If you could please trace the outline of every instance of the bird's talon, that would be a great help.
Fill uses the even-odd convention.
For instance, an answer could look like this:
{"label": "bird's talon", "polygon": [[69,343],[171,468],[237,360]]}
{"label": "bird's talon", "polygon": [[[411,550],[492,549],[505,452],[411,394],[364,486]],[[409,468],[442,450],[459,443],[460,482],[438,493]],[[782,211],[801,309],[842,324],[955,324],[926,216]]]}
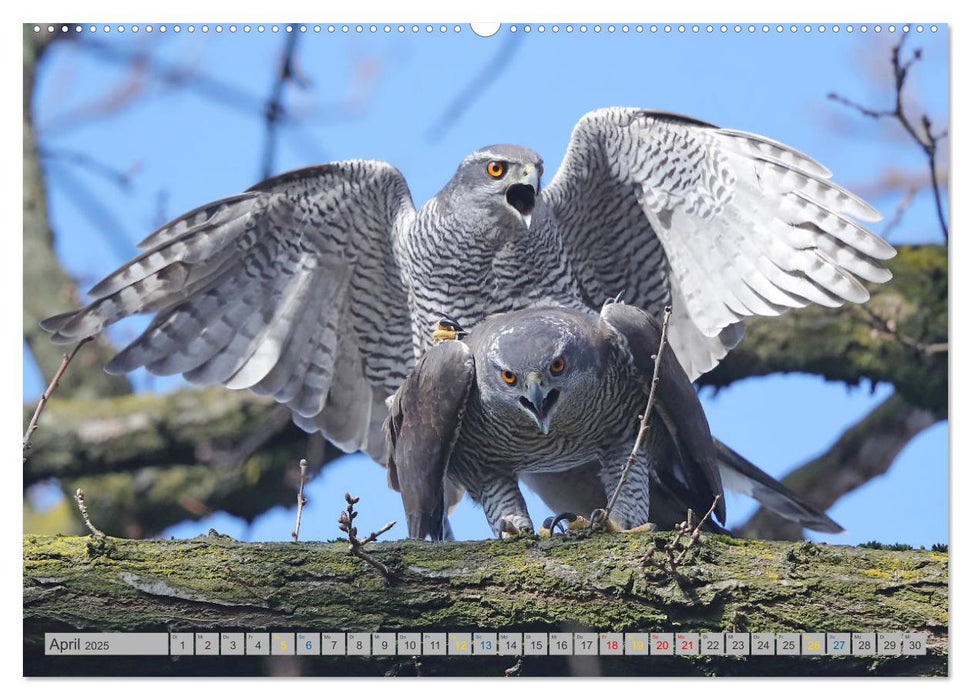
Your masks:
{"label": "bird's talon", "polygon": [[607,512],[602,508],[597,508],[590,514],[590,522],[592,526],[601,528],[606,532],[624,532],[625,530],[614,520],[609,517],[605,518]]}
{"label": "bird's talon", "polygon": [[499,526],[499,531],[502,539],[508,539],[524,535],[533,535],[533,526],[527,517],[515,515],[500,517]]}
{"label": "bird's talon", "polygon": [[441,318],[435,323],[432,335],[434,342],[439,342],[447,340],[457,340],[469,335],[456,320],[443,313]]}
{"label": "bird's talon", "polygon": [[545,519],[540,530],[541,536],[552,537],[558,527],[561,534],[565,534],[569,532],[576,532],[589,527],[591,523],[588,519],[570,512],[565,512],[555,516],[551,516]]}

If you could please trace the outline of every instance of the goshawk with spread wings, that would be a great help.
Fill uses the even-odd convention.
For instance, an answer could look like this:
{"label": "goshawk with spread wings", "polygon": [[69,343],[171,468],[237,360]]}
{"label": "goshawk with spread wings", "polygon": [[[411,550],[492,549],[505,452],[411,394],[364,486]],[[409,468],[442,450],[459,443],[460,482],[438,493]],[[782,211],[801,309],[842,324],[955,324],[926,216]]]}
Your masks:
{"label": "goshawk with spread wings", "polygon": [[894,256],[893,247],[857,223],[880,218],[869,204],[829,181],[830,172],[807,156],[770,139],[671,114],[626,108],[606,108],[587,114],[576,125],[563,163],[548,185],[541,187],[542,159],[526,147],[503,145],[483,148],[466,157],[441,191],[416,211],[401,173],[385,162],[357,160],[318,165],[273,177],[240,194],[203,205],[155,231],[140,244],[145,251],[94,286],[88,306],[43,321],[57,343],[74,343],[133,313],[154,313],[148,329],[115,357],[106,370],[119,374],[141,366],[156,374],[183,374],[190,382],[250,389],[288,405],[301,428],[321,432],[345,451],[362,449],[380,462],[385,458],[386,402],[431,342],[430,330],[444,309],[470,329],[491,314],[552,304],[595,314],[605,300],[622,292],[626,301],[654,315],[671,303],[670,346],[691,381],[714,366],[742,336],[742,319],[815,303],[832,306],[869,298],[859,279],[882,283],[891,277],[880,261]]}

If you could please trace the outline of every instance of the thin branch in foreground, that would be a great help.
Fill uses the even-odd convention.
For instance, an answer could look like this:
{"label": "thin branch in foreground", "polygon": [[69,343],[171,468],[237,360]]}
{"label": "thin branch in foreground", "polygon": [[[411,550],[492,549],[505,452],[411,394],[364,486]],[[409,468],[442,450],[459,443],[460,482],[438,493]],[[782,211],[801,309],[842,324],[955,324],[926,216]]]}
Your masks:
{"label": "thin branch in foreground", "polygon": [[70,353],[64,355],[61,364],[47,388],[39,399],[38,404],[29,423],[23,439],[23,463],[27,462],[27,453],[30,447],[30,438],[37,427],[39,419],[45,407],[58,383],[72,360],[82,346],[92,338],[86,338],[76,345]]}
{"label": "thin branch in foreground", "polygon": [[84,498],[84,493],[82,489],[78,488],[75,494],[75,499],[84,522],[89,531],[96,537],[104,538],[105,534],[93,525],[89,517]]}
{"label": "thin branch in foreground", "polygon": [[296,543],[298,540],[303,506],[308,502],[304,495],[304,486],[306,481],[307,467],[307,459],[300,459],[300,478],[297,499],[297,506],[295,527],[292,533],[293,542]]}
{"label": "thin branch in foreground", "polygon": [[901,62],[901,50],[908,34],[903,34],[899,43],[893,48],[891,60],[895,84],[895,99],[894,108],[882,110],[869,108],[835,93],[829,93],[828,98],[857,111],[864,116],[874,119],[889,118],[896,120],[915,143],[919,145],[927,157],[930,170],[930,178],[940,227],[945,240],[948,241],[948,226],[944,215],[941,189],[937,174],[936,162],[938,143],[949,135],[946,128],[936,134],[932,133],[931,119],[924,113],[920,118],[921,133],[905,114],[903,102],[903,90],[909,70],[922,56],[921,49],[916,49],[909,60]]}
{"label": "thin branch in foreground", "polygon": [[372,533],[362,540],[357,540],[357,528],[353,526],[353,521],[358,515],[353,506],[361,499],[357,497],[352,497],[349,493],[345,493],[345,499],[348,505],[346,511],[342,511],[338,521],[340,530],[347,533],[349,542],[349,553],[360,558],[377,570],[388,582],[392,582],[392,574],[388,568],[363,550],[365,545],[376,540],[381,535],[395,525],[397,521],[391,521],[376,532]]}
{"label": "thin branch in foreground", "polygon": [[648,399],[643,413],[641,417],[640,426],[634,445],[626,461],[617,484],[605,508],[600,514],[593,526],[598,526],[606,523],[622,488],[626,480],[630,469],[641,447],[649,429],[649,420],[651,411],[655,402],[656,388],[659,381],[659,374],[662,354],[666,344],[666,335],[670,316],[673,308],[668,304],[664,309],[660,339],[658,351],[654,357],[654,369]]}

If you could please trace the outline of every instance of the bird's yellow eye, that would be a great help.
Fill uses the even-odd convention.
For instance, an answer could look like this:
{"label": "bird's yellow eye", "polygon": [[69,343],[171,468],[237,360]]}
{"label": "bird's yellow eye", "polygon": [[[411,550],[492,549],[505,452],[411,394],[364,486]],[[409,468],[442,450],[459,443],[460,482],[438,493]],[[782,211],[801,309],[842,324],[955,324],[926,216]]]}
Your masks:
{"label": "bird's yellow eye", "polygon": [[565,368],[565,361],[562,357],[558,357],[554,359],[549,368],[551,374],[555,375],[559,375]]}
{"label": "bird's yellow eye", "polygon": [[507,384],[511,385],[516,383],[517,377],[515,373],[508,370],[503,370],[501,373],[502,378]]}
{"label": "bird's yellow eye", "polygon": [[495,179],[499,179],[505,174],[506,168],[505,163],[498,161],[492,161],[488,163],[486,170],[488,174]]}

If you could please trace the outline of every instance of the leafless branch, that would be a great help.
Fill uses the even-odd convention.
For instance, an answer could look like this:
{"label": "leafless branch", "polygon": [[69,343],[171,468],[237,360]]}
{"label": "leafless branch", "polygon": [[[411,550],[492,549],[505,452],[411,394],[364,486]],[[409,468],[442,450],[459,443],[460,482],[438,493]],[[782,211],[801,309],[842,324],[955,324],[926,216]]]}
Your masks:
{"label": "leafless branch", "polygon": [[[126,73],[118,83],[86,102],[61,114],[56,115],[38,128],[39,132],[45,136],[53,132],[62,133],[91,121],[107,118],[127,109],[144,96],[149,85],[147,67],[148,55],[142,53],[133,54],[124,64]],[[84,40],[75,42],[82,47],[89,45],[90,41],[86,36]]]}
{"label": "leafless branch", "polygon": [[263,179],[269,178],[274,172],[274,164],[277,145],[278,127],[287,114],[283,101],[284,91],[287,85],[292,82],[298,85],[306,85],[306,80],[295,66],[295,54],[298,36],[298,32],[292,32],[286,35],[286,41],[279,68],[264,109],[265,130],[266,134],[263,153],[261,170]]}
{"label": "leafless branch", "polygon": [[116,185],[125,192],[131,191],[133,184],[133,176],[140,168],[140,164],[136,163],[126,171],[103,162],[83,152],[60,148],[49,148],[39,145],[38,154],[42,159],[67,163],[89,171]]}
{"label": "leafless branch", "polygon": [[[900,452],[913,438],[940,420],[933,412],[910,404],[900,393],[894,393],[855,425],[844,432],[828,450],[794,470],[781,480],[783,484],[800,495],[807,503],[824,512],[842,497],[887,472]],[[736,535],[747,538],[796,540],[803,538],[802,527],[762,507],[748,522],[733,530]]]}
{"label": "leafless branch", "polygon": [[260,450],[289,426],[291,419],[291,411],[285,406],[278,406],[274,408],[257,429],[246,436],[225,460],[228,464],[233,464],[237,468],[242,469],[246,461]]}
{"label": "leafless branch", "polygon": [[170,88],[182,88],[196,93],[210,101],[245,113],[258,114],[263,113],[263,104],[258,98],[245,92],[230,84],[204,74],[191,65],[181,65],[164,61],[150,51],[139,48],[134,49],[114,41],[100,39],[93,36],[86,36],[79,43],[80,47],[96,58],[113,64],[138,65],[140,70],[147,76]]}
{"label": "leafless branch", "polygon": [[57,177],[52,179],[52,186],[56,187],[77,209],[82,215],[88,219],[110,247],[115,255],[122,261],[130,258],[135,248],[126,224],[119,220],[111,207],[86,184],[87,178],[82,177],[72,169],[64,167],[64,163],[52,162],[52,173],[56,173]]}
{"label": "leafless branch", "polygon": [[95,527],[92,523],[89,517],[85,502],[83,489],[78,488],[75,494],[75,499],[79,509],[80,513],[85,524],[88,529],[94,537],[104,538],[105,534]]}
{"label": "leafless branch", "polygon": [[866,315],[871,328],[871,336],[877,338],[896,341],[921,354],[929,356],[949,352],[949,342],[928,343],[915,339],[900,331],[899,327],[898,318],[901,310],[899,304],[894,310],[891,316],[887,318],[881,315],[869,305],[864,304],[857,307]]}
{"label": "leafless branch", "polygon": [[[667,574],[676,575],[678,569],[688,552],[699,539],[703,525],[710,517],[721,497],[720,495],[716,495],[708,511],[696,525],[692,526],[693,512],[689,509],[686,519],[675,526],[675,536],[673,540],[664,546],[665,559],[661,561],[655,561],[653,557],[657,550],[655,545],[650,545],[642,559],[642,566],[652,563],[661,571]],[[687,542],[683,545],[681,541],[682,537],[687,537]]]}
{"label": "leafless branch", "polygon": [[389,584],[392,580],[392,574],[387,567],[362,549],[365,545],[376,540],[381,535],[395,525],[396,521],[390,522],[377,531],[372,533],[362,540],[357,539],[357,528],[353,526],[353,521],[358,515],[353,506],[361,499],[357,497],[352,497],[349,493],[345,493],[345,499],[348,505],[346,511],[341,512],[338,522],[340,530],[347,533],[349,542],[349,553],[360,558],[377,570]]}
{"label": "leafless branch", "polygon": [[306,481],[307,467],[307,459],[300,459],[300,478],[297,499],[297,506],[295,527],[292,533],[293,540],[296,544],[298,540],[303,506],[308,502],[304,495],[304,486]]}
{"label": "leafless branch", "polygon": [[622,488],[627,478],[630,469],[640,450],[649,429],[649,419],[655,400],[656,388],[659,381],[659,374],[662,354],[666,344],[666,335],[669,319],[673,308],[669,305],[665,307],[662,323],[661,334],[658,351],[654,358],[654,369],[648,399],[640,423],[640,427],[633,447],[622,470],[619,480],[605,508],[600,512],[595,526],[606,523]]}
{"label": "leafless branch", "polygon": [[31,436],[37,427],[39,419],[44,409],[59,381],[70,363],[81,347],[91,339],[87,338],[76,345],[70,353],[64,355],[61,364],[50,383],[40,398],[36,408],[25,432],[23,440],[23,463],[27,462],[27,454],[30,448],[30,440]]}
{"label": "leafless branch", "polygon": [[901,60],[901,52],[908,33],[904,33],[899,43],[892,50],[892,62],[895,84],[895,102],[893,108],[881,110],[870,108],[835,93],[829,93],[828,98],[857,111],[864,116],[874,119],[890,118],[896,120],[916,144],[920,146],[927,157],[930,171],[930,176],[939,222],[944,238],[948,240],[948,228],[944,213],[940,182],[938,178],[936,163],[938,143],[947,137],[948,133],[946,128],[934,135],[931,120],[927,114],[922,114],[919,121],[919,130],[906,114],[904,108],[903,90],[909,70],[922,56],[921,49],[915,49],[908,60]]}
{"label": "leafless branch", "polygon": [[519,34],[508,33],[506,39],[499,46],[496,52],[486,65],[463,87],[448,105],[443,113],[435,123],[426,131],[428,139],[434,141],[440,139],[445,132],[455,124],[470,105],[481,95],[486,94],[486,88],[498,79],[502,73],[511,63],[512,59],[521,43]]}
{"label": "leafless branch", "polygon": [[881,236],[886,239],[899,225],[905,213],[912,203],[914,197],[920,189],[916,187],[912,186],[905,191],[898,204],[893,215],[884,226],[881,232]]}

